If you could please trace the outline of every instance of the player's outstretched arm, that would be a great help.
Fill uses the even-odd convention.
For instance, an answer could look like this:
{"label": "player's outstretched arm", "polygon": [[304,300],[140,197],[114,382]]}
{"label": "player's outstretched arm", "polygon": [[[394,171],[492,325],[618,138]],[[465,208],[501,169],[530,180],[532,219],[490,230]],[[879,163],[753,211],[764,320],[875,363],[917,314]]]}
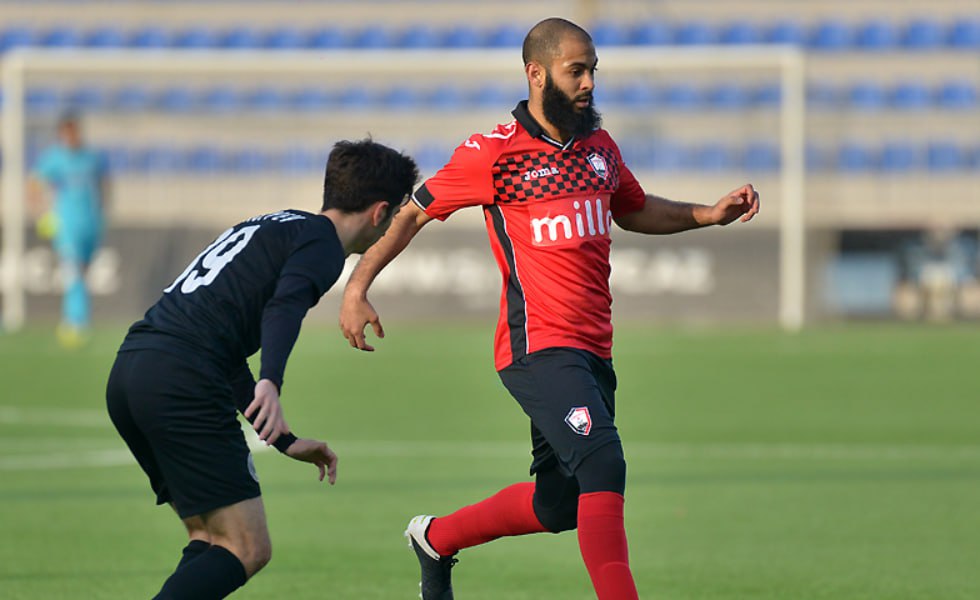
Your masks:
{"label": "player's outstretched arm", "polygon": [[750,183],[728,193],[711,206],[678,202],[652,195],[647,195],[645,204],[641,210],[615,217],[616,224],[625,230],[649,234],[670,234],[713,225],[726,225],[738,219],[742,222],[750,221],[760,210],[759,194]]}
{"label": "player's outstretched arm", "polygon": [[299,461],[312,463],[318,467],[320,482],[326,477],[331,485],[335,484],[337,477],[337,471],[338,457],[325,442],[309,439],[300,438],[293,442],[286,451],[287,455]]}
{"label": "player's outstretched arm", "polygon": [[376,334],[379,338],[384,338],[384,331],[377,313],[367,298],[367,292],[377,275],[397,256],[402,252],[421,229],[431,218],[413,202],[409,202],[400,209],[385,235],[364,254],[353,271],[345,288],[340,313],[339,322],[342,333],[352,347],[366,351],[374,351],[373,347],[366,343],[364,330],[369,323]]}

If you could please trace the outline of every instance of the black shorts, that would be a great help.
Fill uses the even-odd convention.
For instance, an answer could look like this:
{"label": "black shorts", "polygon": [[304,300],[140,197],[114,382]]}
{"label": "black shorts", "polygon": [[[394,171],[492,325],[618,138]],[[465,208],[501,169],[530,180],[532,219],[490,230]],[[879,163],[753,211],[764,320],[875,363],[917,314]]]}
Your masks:
{"label": "black shorts", "polygon": [[148,477],[158,503],[172,502],[181,518],[197,515],[261,495],[252,457],[239,423],[231,385],[226,374],[193,356],[184,357],[156,350],[132,350],[118,353],[107,384],[107,406],[112,421]]}
{"label": "black shorts", "polygon": [[607,444],[621,441],[614,423],[616,378],[611,361],[584,350],[569,348],[549,348],[526,355],[498,372],[501,380],[531,420],[532,457],[531,474],[557,467],[567,476],[572,476],[584,459],[593,452]]}

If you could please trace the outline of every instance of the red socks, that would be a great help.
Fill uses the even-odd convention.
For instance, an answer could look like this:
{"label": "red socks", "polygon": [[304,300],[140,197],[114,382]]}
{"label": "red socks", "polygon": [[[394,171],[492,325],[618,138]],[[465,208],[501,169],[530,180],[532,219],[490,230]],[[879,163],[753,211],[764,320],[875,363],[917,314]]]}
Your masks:
{"label": "red socks", "polygon": [[432,521],[427,536],[429,543],[442,556],[452,555],[461,549],[485,543],[501,537],[546,532],[534,513],[532,502],[535,486],[532,482],[511,485],[492,496],[478,503],[464,507],[445,517],[439,517]]}
{"label": "red socks", "polygon": [[627,541],[624,526],[624,496],[613,492],[595,492],[580,495],[578,507],[578,536],[581,553],[599,600],[637,600],[638,596],[628,562]]}

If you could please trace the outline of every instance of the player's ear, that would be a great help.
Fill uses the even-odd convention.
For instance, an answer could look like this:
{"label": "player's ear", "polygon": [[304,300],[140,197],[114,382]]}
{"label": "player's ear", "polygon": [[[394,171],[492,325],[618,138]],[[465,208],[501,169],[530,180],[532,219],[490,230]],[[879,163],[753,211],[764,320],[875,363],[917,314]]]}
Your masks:
{"label": "player's ear", "polygon": [[372,226],[377,227],[381,225],[387,218],[389,213],[389,202],[385,201],[379,201],[374,203],[371,209],[371,220]]}
{"label": "player's ear", "polygon": [[545,72],[542,66],[535,61],[530,61],[525,65],[525,69],[528,81],[531,86],[539,89],[543,88],[545,80]]}

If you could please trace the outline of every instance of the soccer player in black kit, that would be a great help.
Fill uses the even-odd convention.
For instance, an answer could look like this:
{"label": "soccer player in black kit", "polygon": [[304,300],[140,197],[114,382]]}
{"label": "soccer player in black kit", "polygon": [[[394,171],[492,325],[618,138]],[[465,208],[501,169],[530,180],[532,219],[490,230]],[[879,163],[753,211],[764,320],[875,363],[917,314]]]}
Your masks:
{"label": "soccer player in black kit", "polygon": [[[191,262],[140,320],[131,327],[119,351],[107,384],[107,404],[111,419],[149,479],[158,504],[170,503],[186,527],[190,540],[174,573],[167,579],[156,598],[178,600],[225,598],[268,563],[271,545],[254,464],[236,415],[240,412],[251,421],[260,439],[293,459],[313,463],[332,485],[336,479],[337,457],[324,442],[294,437],[285,421],[279,398],[285,366],[306,313],[337,280],[350,253],[363,253],[382,236],[419,178],[413,159],[370,140],[336,143],[326,163],[322,210],[316,214],[291,209],[250,219],[226,230]],[[260,378],[256,384],[245,359],[262,348]]]}

